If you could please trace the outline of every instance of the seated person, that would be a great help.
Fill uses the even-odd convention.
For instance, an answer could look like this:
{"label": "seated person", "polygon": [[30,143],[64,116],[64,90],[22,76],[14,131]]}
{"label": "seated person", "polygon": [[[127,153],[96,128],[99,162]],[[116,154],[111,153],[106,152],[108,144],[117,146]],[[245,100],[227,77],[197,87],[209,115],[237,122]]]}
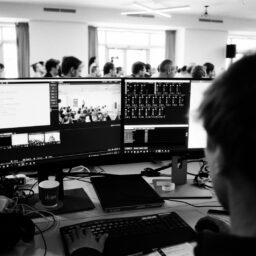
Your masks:
{"label": "seated person", "polygon": [[116,77],[116,73],[114,64],[111,62],[107,62],[104,66],[103,70],[104,76],[105,77]]}
{"label": "seated person", "polygon": [[76,78],[81,77],[81,75],[83,67],[82,61],[77,58],[72,56],[67,56],[69,57],[63,57],[62,63],[61,65],[61,69],[63,76],[63,77],[68,78]]}
{"label": "seated person", "polygon": [[1,62],[0,64],[0,78],[5,78],[5,70],[4,72],[5,68],[4,66]]}
{"label": "seated person", "polygon": [[206,74],[203,66],[199,65],[195,66],[192,70],[192,78],[197,79],[199,79],[206,78]]}
{"label": "seated person", "polygon": [[116,76],[119,77],[123,77],[124,75],[124,73],[122,67],[118,66],[120,67],[116,67]]}
{"label": "seated person", "polygon": [[175,76],[176,72],[176,68],[171,60],[167,59],[163,60],[165,61],[162,61],[159,67],[159,77],[162,78],[173,78]]}
{"label": "seated person", "polygon": [[[229,233],[213,232],[203,232],[198,234],[197,243],[194,252],[195,256],[208,255],[214,256],[235,255],[256,255],[256,250],[255,246],[256,240],[256,175],[254,161],[256,140],[255,131],[255,127],[252,123],[252,119],[256,114],[255,102],[256,92],[256,78],[254,74],[254,68],[256,65],[256,54],[246,56],[236,62],[225,72],[219,77],[215,79],[209,89],[205,92],[203,101],[200,106],[199,111],[199,115],[207,132],[207,147],[205,151],[215,191],[218,198],[223,207],[230,212],[231,224]],[[86,236],[81,232],[74,241],[70,240],[69,242],[73,249],[72,256],[85,255],[101,255],[104,248],[104,243],[108,235],[103,235],[97,242],[90,231],[86,229]]]}
{"label": "seated person", "polygon": [[44,62],[42,61],[38,61],[40,62],[37,62],[31,65],[34,72],[34,76],[33,77],[39,78],[44,76],[46,72],[45,73],[45,69]]}
{"label": "seated person", "polygon": [[141,78],[145,77],[146,70],[145,65],[143,62],[137,61],[139,62],[135,62],[132,66],[132,75],[130,76],[137,78]]}
{"label": "seated person", "polygon": [[215,68],[213,64],[208,62],[203,65],[203,66],[205,69],[206,73],[206,77],[211,78],[215,77]]}
{"label": "seated person", "polygon": [[55,59],[51,59],[47,60],[47,61],[45,65],[46,71],[46,73],[44,77],[59,77],[60,61]]}

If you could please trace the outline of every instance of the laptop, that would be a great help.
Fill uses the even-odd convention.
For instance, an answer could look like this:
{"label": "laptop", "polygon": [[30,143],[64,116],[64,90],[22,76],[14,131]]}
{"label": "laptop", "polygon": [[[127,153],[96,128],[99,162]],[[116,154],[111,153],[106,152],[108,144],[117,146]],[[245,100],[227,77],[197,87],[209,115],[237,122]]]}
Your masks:
{"label": "laptop", "polygon": [[95,177],[91,177],[91,181],[94,188],[104,211],[108,212],[139,209],[154,207],[159,207],[163,205],[164,201],[146,181],[139,175],[108,175],[106,176]]}

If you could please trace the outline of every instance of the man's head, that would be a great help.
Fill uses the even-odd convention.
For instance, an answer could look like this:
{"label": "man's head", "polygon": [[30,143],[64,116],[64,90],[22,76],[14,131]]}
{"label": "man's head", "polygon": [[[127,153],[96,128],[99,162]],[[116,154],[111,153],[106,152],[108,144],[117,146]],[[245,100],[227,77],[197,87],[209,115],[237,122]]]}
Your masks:
{"label": "man's head", "polygon": [[205,78],[206,76],[206,74],[203,66],[199,65],[195,66],[192,70],[192,78],[197,79]]}
{"label": "man's head", "polygon": [[227,208],[227,183],[238,181],[242,184],[242,180],[256,188],[256,176],[255,167],[253,162],[256,142],[256,136],[255,127],[253,124],[253,120],[256,115],[256,107],[255,103],[256,91],[256,78],[254,75],[254,68],[256,65],[256,55],[254,54],[243,58],[236,62],[225,72],[219,77],[215,79],[213,83],[206,92],[203,101],[200,106],[199,111],[199,117],[201,117],[208,136],[206,153],[213,178],[213,182],[218,196],[223,205]]}
{"label": "man's head", "polygon": [[103,70],[104,76],[113,77],[115,77],[116,76],[115,67],[113,63],[111,62],[107,62],[104,66]]}
{"label": "man's head", "polygon": [[61,68],[62,74],[66,77],[81,77],[82,67],[83,69],[82,61],[77,58],[72,56],[67,56],[69,57],[63,57]]}
{"label": "man's head", "polygon": [[166,60],[162,61],[159,67],[159,77],[168,78],[173,78],[175,76],[176,70],[176,69],[172,61],[168,59],[164,59]]}
{"label": "man's head", "polygon": [[5,77],[4,72],[5,67],[4,66],[1,62],[0,64],[0,78],[4,78]]}
{"label": "man's head", "polygon": [[211,78],[215,76],[215,72],[214,65],[211,63],[208,62],[206,63],[202,66],[206,69],[205,70],[207,77]]}
{"label": "man's head", "polygon": [[48,73],[52,73],[50,74],[54,77],[58,76],[59,72],[60,65],[60,61],[55,59],[49,59],[46,63],[45,68],[46,66],[46,72]]}
{"label": "man's head", "polygon": [[139,77],[137,78],[144,77],[145,77],[146,68],[145,67],[145,63],[138,61],[139,62],[135,62],[132,66],[132,73],[134,77]]}

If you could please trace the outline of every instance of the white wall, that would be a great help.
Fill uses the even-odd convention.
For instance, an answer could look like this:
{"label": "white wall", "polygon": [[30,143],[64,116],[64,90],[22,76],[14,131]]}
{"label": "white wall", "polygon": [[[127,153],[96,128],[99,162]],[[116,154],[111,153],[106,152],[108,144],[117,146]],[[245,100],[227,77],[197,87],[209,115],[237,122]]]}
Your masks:
{"label": "white wall", "polygon": [[55,58],[61,61],[63,56],[74,56],[78,58],[83,61],[85,65],[83,70],[85,75],[88,68],[88,27],[85,23],[71,22],[62,22],[56,21],[52,22],[42,21],[29,21],[30,45],[30,64],[34,63],[38,61],[45,61],[50,58]]}
{"label": "white wall", "polygon": [[187,65],[191,63],[195,63],[198,65],[202,65],[206,62],[210,62],[214,64],[216,68],[216,74],[220,73],[225,67],[225,56],[226,48],[228,33],[227,31],[205,30],[188,29],[185,31],[184,58],[184,64]]}

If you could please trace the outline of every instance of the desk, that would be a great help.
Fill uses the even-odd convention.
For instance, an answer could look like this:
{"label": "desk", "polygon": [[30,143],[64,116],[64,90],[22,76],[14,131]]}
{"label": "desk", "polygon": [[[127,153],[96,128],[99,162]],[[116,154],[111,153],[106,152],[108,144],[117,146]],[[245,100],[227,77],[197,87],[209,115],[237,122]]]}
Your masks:
{"label": "desk", "polygon": [[[135,210],[129,211],[109,213],[103,212],[96,194],[91,184],[76,180],[68,180],[64,179],[64,189],[83,188],[89,196],[95,205],[95,209],[92,210],[65,214],[57,216],[58,224],[52,229],[44,233],[44,235],[47,245],[47,256],[51,256],[64,255],[64,252],[61,239],[59,232],[59,227],[85,221],[96,219],[132,216],[150,214],[174,211],[178,213],[191,227],[194,227],[198,219],[206,215],[207,208],[198,208],[178,202],[166,201],[163,207],[156,208]],[[166,163],[160,162],[158,163],[137,163],[116,165],[102,166],[105,171],[106,172],[114,174],[134,174],[138,173],[146,167],[156,168]],[[44,255],[44,244],[41,235],[39,234],[35,236],[34,242],[28,245],[25,245],[21,243],[11,252],[4,256],[20,256]],[[219,205],[219,204],[214,194],[212,199],[191,199],[186,201],[194,205]],[[189,172],[197,173],[200,166],[198,163],[191,163],[188,167]],[[40,218],[35,220],[36,224],[40,226],[45,224],[45,219]],[[168,169],[164,173],[170,174],[172,170]],[[145,178],[150,183],[153,178]],[[37,188],[35,188],[35,192],[37,192]]]}

